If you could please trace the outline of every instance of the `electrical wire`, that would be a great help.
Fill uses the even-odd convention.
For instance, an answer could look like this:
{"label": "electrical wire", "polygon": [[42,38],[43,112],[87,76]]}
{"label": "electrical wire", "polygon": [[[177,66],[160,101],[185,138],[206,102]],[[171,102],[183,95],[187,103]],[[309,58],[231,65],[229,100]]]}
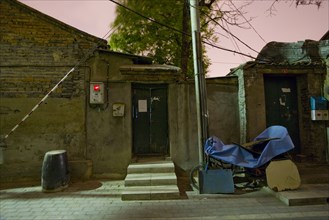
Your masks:
{"label": "electrical wire", "polygon": [[169,29],[173,30],[182,34],[188,35],[188,34],[180,30],[170,26],[157,21],[154,19],[146,16],[126,6],[120,3],[113,0],[106,0],[109,1],[129,11],[134,13],[139,16],[145,19],[155,23],[162,26],[167,27]]}
{"label": "electrical wire", "polygon": [[[205,13],[201,11],[203,14],[204,15],[206,16],[212,21],[222,28],[223,30],[236,39],[241,43],[250,49],[257,53],[259,53],[259,52],[252,48],[247,44],[241,40],[241,39],[236,36],[231,32],[224,27],[217,21]],[[190,7],[195,7],[193,6],[192,6]]]}
{"label": "electrical wire", "polygon": [[121,25],[121,23],[119,26],[111,28],[102,38],[102,39],[106,39],[105,40],[113,34]]}
{"label": "electrical wire", "polygon": [[[139,16],[150,21],[174,31],[191,37],[191,34],[186,33],[182,31],[168,25],[162,23],[146,16],[124,5],[120,3],[113,0],[107,0],[121,7],[122,7],[131,12],[134,13]],[[229,52],[242,55],[253,59],[257,59],[257,58],[247,54],[237,51],[222,47],[208,42],[204,40],[202,40],[203,43],[208,45],[214,48]],[[257,50],[256,52],[258,53]]]}

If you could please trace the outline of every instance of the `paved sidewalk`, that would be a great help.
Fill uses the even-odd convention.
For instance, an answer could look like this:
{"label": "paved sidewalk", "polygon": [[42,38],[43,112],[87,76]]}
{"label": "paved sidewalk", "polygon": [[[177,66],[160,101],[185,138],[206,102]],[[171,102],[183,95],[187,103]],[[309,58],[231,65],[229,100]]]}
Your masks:
{"label": "paved sidewalk", "polygon": [[238,195],[198,196],[188,199],[185,197],[179,200],[155,201],[121,201],[121,192],[123,188],[123,181],[100,181],[92,180],[92,181],[73,183],[65,191],[56,193],[41,193],[41,186],[0,190],[0,220],[21,219],[31,220],[34,219],[50,220],[61,219],[83,220],[86,219],[96,220],[103,219],[170,219],[206,219],[306,219],[318,219],[329,220],[329,204],[317,205],[293,206],[287,206],[272,195],[264,191],[260,191]]}

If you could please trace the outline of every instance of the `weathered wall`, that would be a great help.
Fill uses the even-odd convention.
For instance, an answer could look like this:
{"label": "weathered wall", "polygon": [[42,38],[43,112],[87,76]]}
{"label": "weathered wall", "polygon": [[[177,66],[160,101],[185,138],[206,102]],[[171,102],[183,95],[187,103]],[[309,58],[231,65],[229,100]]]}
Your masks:
{"label": "weathered wall", "polygon": [[[87,91],[87,97],[86,114],[87,122],[86,126],[87,134],[87,158],[93,161],[93,177],[122,178],[125,176],[127,167],[131,161],[132,155],[132,138],[131,99],[131,83],[122,79],[119,67],[125,64],[133,64],[130,59],[99,51],[89,62],[92,66],[91,76],[88,80],[88,86],[90,81],[102,82],[106,85],[107,92],[104,105],[89,105],[89,91]],[[121,103],[125,104],[125,112],[123,117],[113,117],[112,107],[114,103]]]}
{"label": "weathered wall", "polygon": [[[325,61],[327,69],[325,81],[323,91],[324,91],[324,95],[327,100],[329,100],[329,56],[327,57],[326,57]],[[327,162],[329,162],[329,129],[328,122],[326,126],[327,134]],[[329,45],[329,41],[328,39],[328,43]]]}
{"label": "weathered wall", "polygon": [[237,75],[239,79],[239,95],[240,117],[241,139],[247,141],[254,137],[265,128],[266,124],[264,85],[263,79],[265,74],[281,76],[295,77],[297,82],[298,115],[299,127],[300,143],[301,154],[308,156],[312,156],[312,159],[318,161],[325,161],[326,155],[328,156],[327,127],[328,122],[324,121],[311,121],[310,100],[310,96],[326,96],[328,90],[325,84],[325,78],[328,73],[328,67],[323,64],[328,61],[329,51],[329,40],[316,41],[310,40],[306,40],[293,43],[271,42],[264,47],[257,57],[261,62],[249,62],[233,71],[231,75]]}
{"label": "weathered wall", "polygon": [[[194,82],[185,82],[187,83],[171,84],[169,87],[169,101],[170,105],[169,112],[170,142],[170,146],[171,156],[174,162],[182,169],[188,171],[199,163],[199,152],[197,140],[197,127],[196,114],[195,91]],[[239,142],[239,138],[240,134],[237,92],[238,89],[236,77],[221,77],[223,78],[207,79],[206,83],[207,89],[207,102],[209,117],[209,136],[217,136],[225,143]]]}
{"label": "weathered wall", "polygon": [[264,84],[263,79],[265,74],[270,75],[277,75],[282,76],[286,75],[291,76],[295,76],[297,81],[298,111],[299,128],[300,138],[300,144],[301,154],[308,155],[312,155],[313,159],[317,161],[326,161],[326,147],[327,143],[326,130],[326,121],[311,121],[310,96],[322,96],[322,88],[326,71],[325,66],[320,64],[308,65],[296,65],[292,66],[288,65],[262,65],[258,64],[253,66],[244,66],[244,68],[236,72],[239,78],[240,87],[239,92],[240,105],[242,102],[245,104],[243,112],[246,112],[240,119],[245,121],[240,124],[247,124],[245,134],[248,142],[266,128],[266,114],[265,103]]}
{"label": "weathered wall", "polygon": [[[131,114],[131,87],[130,83],[126,83],[109,83],[109,95],[108,93],[109,104],[102,109],[87,107],[87,158],[93,160],[93,174],[95,177],[99,177],[122,178],[126,172],[126,168],[131,161],[132,143],[132,132],[131,125],[132,127]],[[124,117],[113,117],[112,112],[112,105],[115,103],[121,103],[125,104],[125,112]]]}
{"label": "weathered wall", "polygon": [[[85,152],[84,107],[84,100],[77,98],[67,100],[56,98],[51,98],[43,105],[24,123],[7,139],[8,148],[4,152],[4,164],[0,165],[1,172],[1,179],[14,180],[14,178],[23,178],[27,180],[40,176],[42,162],[45,152],[57,149],[63,149],[67,150],[70,160],[83,160]],[[1,131],[8,131],[25,116],[26,113],[30,111],[39,100],[35,98],[1,98]]]}
{"label": "weathered wall", "polygon": [[245,81],[243,72],[243,68],[237,68],[234,73],[238,78],[238,92],[237,96],[238,100],[238,109],[239,115],[240,121],[239,119],[240,137],[240,143],[246,143],[247,141],[247,123],[248,125],[247,116],[247,112],[246,100]]}
{"label": "weathered wall", "polygon": [[185,82],[185,83],[173,84],[169,85],[168,98],[168,104],[170,108],[168,112],[170,149],[170,155],[173,161],[180,167],[184,170],[187,170],[194,166],[198,164],[198,157],[197,134],[196,111],[193,84]]}
{"label": "weathered wall", "polygon": [[262,132],[266,127],[266,122],[265,99],[265,94],[264,89],[263,76],[258,69],[254,68],[250,68],[244,71],[244,85],[245,91],[246,121],[247,119],[246,126],[246,142],[250,141]]}
{"label": "weathered wall", "polygon": [[[305,124],[309,123],[309,127],[305,131],[305,133],[308,133],[307,138],[305,141],[304,150],[305,148],[304,154],[309,155],[314,155],[315,160],[320,161],[326,161],[327,148],[326,150],[327,138],[326,133],[327,121],[314,121],[310,120],[310,109],[309,98],[308,101],[308,108],[306,113],[308,116],[308,118],[304,117]],[[324,96],[322,89],[324,81],[326,74],[326,69],[324,65],[320,66],[315,66],[312,73],[311,71],[307,74],[308,90],[310,96]]]}
{"label": "weathered wall", "polygon": [[[133,66],[130,59],[119,57],[115,54],[104,51],[100,51],[89,61],[93,65],[90,81],[99,81],[109,85],[108,104],[98,107],[87,105],[87,158],[93,160],[93,174],[100,177],[123,178],[126,173],[126,168],[133,158],[132,151],[131,85],[136,82],[153,84],[156,83],[168,84],[168,120],[170,147],[170,155],[172,159],[178,166],[184,170],[189,170],[198,163],[197,129],[196,118],[195,93],[193,81],[185,82],[180,82],[177,80],[179,76],[173,72],[168,74],[159,70],[156,72],[139,71],[138,65]],[[209,115],[209,127],[210,135],[215,135],[223,139],[224,142],[239,141],[239,120],[237,104],[237,81],[236,77],[212,79],[207,80],[208,101]],[[125,103],[125,117],[112,117],[112,107],[113,103]],[[135,68],[134,71],[126,66],[132,65],[128,67]]]}
{"label": "weathered wall", "polygon": [[[143,65],[134,65],[133,60],[138,58],[131,55],[125,55],[109,51],[99,50],[95,54],[88,62],[92,66],[91,73],[87,81],[87,85],[90,81],[103,82],[108,90],[106,97],[106,103],[103,105],[89,105],[89,91],[87,91],[87,116],[86,114],[87,122],[86,126],[87,134],[87,158],[93,161],[93,177],[119,178],[124,178],[126,174],[127,168],[133,157],[132,152],[132,96],[131,91],[132,87],[132,83],[172,83],[176,81],[177,76],[174,72],[168,73],[154,72],[151,67],[152,72],[143,71]],[[125,105],[125,112],[123,117],[117,117],[113,116],[112,106],[116,103],[121,103]],[[131,70],[131,68],[141,68],[142,71],[136,70]],[[171,108],[171,103],[168,102],[169,108]]]}
{"label": "weathered wall", "polygon": [[207,101],[209,116],[209,135],[219,137],[223,142],[228,144],[233,142],[238,143],[240,142],[240,125],[239,127],[240,119],[239,114],[238,95],[238,81],[237,77],[223,77],[215,79],[207,79]]}
{"label": "weathered wall", "polygon": [[[320,42],[319,46],[320,50],[320,52],[319,52],[326,65],[326,75],[323,87],[323,94],[326,99],[329,100],[329,41],[328,39]],[[329,129],[328,122],[326,123],[327,137],[327,149],[326,147],[327,162],[329,162]]]}
{"label": "weathered wall", "polygon": [[[21,4],[15,1],[4,0],[0,1],[0,26],[1,30],[0,41],[0,73],[0,114],[0,123],[1,135],[8,134],[13,127],[21,121],[51,88],[88,52],[97,44],[106,45],[105,41],[89,35],[66,25]],[[4,164],[0,165],[1,181],[9,181],[19,179],[30,180],[40,176],[42,162],[44,154],[49,150],[66,149],[70,160],[76,161],[72,166],[72,170],[83,164],[78,161],[85,160],[86,147],[85,140],[85,76],[89,74],[91,68],[82,65],[72,73],[30,117],[13,133],[6,140],[8,148],[4,152]],[[85,173],[78,172],[83,177],[89,176]]]}
{"label": "weathered wall", "polygon": [[[136,60],[145,58],[97,49],[85,63],[81,63],[70,75],[33,114],[6,139],[8,148],[4,151],[5,162],[0,165],[0,182],[40,180],[42,161],[46,151],[58,149],[67,150],[72,177],[83,178],[95,177],[122,178],[126,175],[126,169],[132,158],[132,129],[131,106],[132,98],[131,91],[132,83],[155,83],[168,84],[168,102],[170,149],[170,155],[175,163],[185,171],[198,164],[196,113],[194,85],[193,81],[180,82],[177,68],[155,65],[134,65]],[[0,40],[0,72],[0,123],[1,135],[7,134],[61,79],[64,75],[98,44],[105,46],[106,42],[75,29],[14,1],[2,0],[0,4],[0,25],[1,31]],[[216,135],[227,143],[239,140],[237,89],[236,77],[208,79],[207,84],[210,135]],[[108,91],[105,105],[89,105],[89,85],[91,81],[104,82]],[[112,107],[114,103],[125,103],[125,117],[113,117]]]}

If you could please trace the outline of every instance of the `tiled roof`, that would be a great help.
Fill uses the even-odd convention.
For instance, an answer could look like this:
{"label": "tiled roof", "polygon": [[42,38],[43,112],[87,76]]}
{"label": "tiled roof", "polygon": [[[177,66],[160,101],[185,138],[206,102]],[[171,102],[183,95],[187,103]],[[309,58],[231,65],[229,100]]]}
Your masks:
{"label": "tiled roof", "polygon": [[261,63],[276,64],[285,64],[292,65],[301,64],[322,63],[325,58],[329,56],[329,40],[322,41],[304,40],[306,41],[301,41],[294,43],[272,42],[268,43],[261,51],[257,57],[257,62]]}
{"label": "tiled roof", "polygon": [[165,72],[173,72],[177,73],[180,72],[180,68],[175,66],[167,65],[156,64],[152,64],[150,65],[125,65],[120,67],[121,72],[122,71],[137,72],[150,72],[160,72],[158,71]]}

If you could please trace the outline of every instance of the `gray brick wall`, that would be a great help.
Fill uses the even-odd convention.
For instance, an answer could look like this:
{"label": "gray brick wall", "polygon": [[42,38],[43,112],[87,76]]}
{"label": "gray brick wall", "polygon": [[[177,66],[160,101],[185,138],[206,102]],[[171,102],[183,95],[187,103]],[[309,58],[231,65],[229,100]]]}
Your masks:
{"label": "gray brick wall", "polygon": [[[93,48],[98,44],[105,46],[107,42],[82,32],[53,19],[15,1],[6,0],[2,0],[0,4],[0,29],[1,33],[0,38],[0,57],[1,61],[0,92],[1,97],[38,97],[42,96],[48,91],[74,66]],[[59,88],[54,95],[56,97],[63,97],[84,96],[84,77],[85,71],[75,71]]]}
{"label": "gray brick wall", "polygon": [[[5,135],[29,113],[32,109],[61,79],[69,71],[93,48],[97,45],[106,46],[106,41],[92,36],[69,26],[24,5],[14,0],[0,0],[0,7],[0,135]],[[13,181],[20,178],[28,181],[39,176],[44,154],[49,150],[67,149],[69,160],[86,161],[85,100],[86,81],[90,75],[91,70],[87,63],[82,63],[52,94],[37,110],[6,139],[7,148],[4,152],[4,164],[0,164],[0,182]]]}

